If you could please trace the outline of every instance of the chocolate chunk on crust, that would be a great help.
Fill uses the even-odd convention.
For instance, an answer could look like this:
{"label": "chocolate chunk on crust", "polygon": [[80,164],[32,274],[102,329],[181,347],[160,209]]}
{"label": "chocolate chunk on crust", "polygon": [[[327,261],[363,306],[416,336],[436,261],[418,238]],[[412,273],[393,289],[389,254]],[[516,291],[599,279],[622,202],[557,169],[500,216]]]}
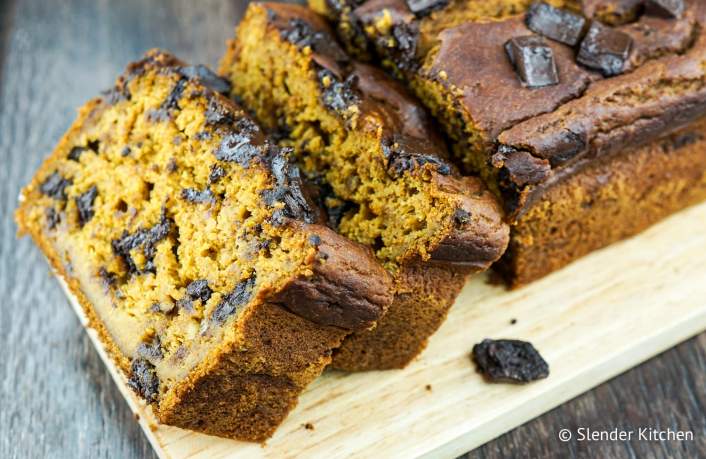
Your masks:
{"label": "chocolate chunk on crust", "polygon": [[608,77],[618,75],[623,72],[625,64],[629,57],[632,46],[632,38],[623,32],[613,29],[598,22],[594,21],[581,44],[581,48],[577,57],[578,62],[590,68],[600,71],[604,76]]}
{"label": "chocolate chunk on crust", "polygon": [[552,49],[546,45],[545,41],[541,37],[535,36],[524,36],[511,38],[505,45],[506,51],[521,80],[525,86],[532,88],[555,85],[559,82],[559,79]]}
{"label": "chocolate chunk on crust", "polygon": [[586,23],[586,18],[572,12],[554,7],[544,2],[535,2],[530,7],[526,15],[526,23],[529,29],[548,38],[561,42],[570,46],[574,46],[578,44],[582,36]]}
{"label": "chocolate chunk on crust", "polygon": [[646,13],[662,17],[673,18],[680,18],[684,12],[685,9],[684,0],[646,0],[645,5]]}

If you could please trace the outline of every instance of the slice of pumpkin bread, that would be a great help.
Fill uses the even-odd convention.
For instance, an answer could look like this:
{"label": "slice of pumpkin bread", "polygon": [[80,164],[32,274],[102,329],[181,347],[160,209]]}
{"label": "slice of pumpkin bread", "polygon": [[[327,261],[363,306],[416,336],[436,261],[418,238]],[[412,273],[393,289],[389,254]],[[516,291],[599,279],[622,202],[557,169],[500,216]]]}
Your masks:
{"label": "slice of pumpkin bread", "polygon": [[440,326],[469,274],[483,270],[502,255],[508,240],[508,228],[502,221],[502,212],[491,195],[476,178],[462,177],[445,159],[445,146],[432,127],[425,111],[396,83],[372,67],[355,62],[344,53],[322,18],[303,6],[271,3],[252,3],[222,61],[220,71],[233,83],[232,95],[252,111],[263,126],[278,133],[282,143],[293,147],[304,173],[321,184],[323,205],[328,211],[330,225],[349,238],[372,246],[378,259],[394,277],[395,300],[374,330],[353,333],[335,354],[333,367],[349,371],[405,367],[425,346],[428,338]]}
{"label": "slice of pumpkin bread", "polygon": [[72,290],[131,386],[152,407],[161,422],[226,437],[260,442],[270,436],[296,403],[299,392],[323,371],[346,334],[371,327],[392,299],[390,279],[366,247],[353,243],[317,222],[320,213],[310,200],[297,168],[288,162],[288,152],[270,143],[252,120],[221,92],[227,92],[230,84],[202,66],[187,66],[165,52],[150,51],[143,60],[129,66],[112,90],[88,103],[24,192],[16,215],[21,232],[30,234]]}

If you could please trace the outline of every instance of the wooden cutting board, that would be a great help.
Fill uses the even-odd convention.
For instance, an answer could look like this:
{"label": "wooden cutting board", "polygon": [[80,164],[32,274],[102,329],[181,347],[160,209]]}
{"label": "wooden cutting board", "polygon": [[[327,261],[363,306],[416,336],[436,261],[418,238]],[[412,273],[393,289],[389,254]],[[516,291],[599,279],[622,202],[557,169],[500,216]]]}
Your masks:
{"label": "wooden cutting board", "polygon": [[[343,457],[452,457],[468,451],[694,335],[706,329],[706,203],[676,215],[636,237],[590,255],[526,288],[511,292],[488,283],[485,275],[474,278],[464,289],[447,320],[421,356],[405,370],[351,374],[327,372],[304,393],[297,408],[265,446],[217,438],[158,424],[149,409],[130,391],[101,346],[94,329],[86,330],[160,458],[283,458],[320,457],[328,459]],[[485,383],[469,360],[472,345],[487,337],[531,340],[551,366],[550,378],[524,386]],[[69,297],[84,326],[87,321],[75,299]]]}

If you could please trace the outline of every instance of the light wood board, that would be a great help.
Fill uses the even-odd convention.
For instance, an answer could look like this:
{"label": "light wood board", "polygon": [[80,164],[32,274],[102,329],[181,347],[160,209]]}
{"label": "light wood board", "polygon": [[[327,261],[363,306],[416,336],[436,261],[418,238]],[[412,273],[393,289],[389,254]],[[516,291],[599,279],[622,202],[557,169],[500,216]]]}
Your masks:
{"label": "light wood board", "polygon": [[[478,276],[467,284],[447,320],[420,358],[404,370],[355,374],[328,371],[304,393],[297,408],[265,446],[217,438],[158,424],[147,407],[130,391],[101,346],[94,329],[86,330],[160,458],[285,458],[320,457],[328,459],[347,457],[452,457],[468,451],[694,335],[706,329],[706,203],[676,215],[633,238],[594,253],[523,289],[512,291],[488,284],[486,276]],[[531,340],[550,364],[551,374],[548,379],[523,386],[485,383],[469,360],[472,345],[487,337]],[[87,321],[76,301],[68,295],[84,326]],[[303,427],[310,422],[314,430]]]}

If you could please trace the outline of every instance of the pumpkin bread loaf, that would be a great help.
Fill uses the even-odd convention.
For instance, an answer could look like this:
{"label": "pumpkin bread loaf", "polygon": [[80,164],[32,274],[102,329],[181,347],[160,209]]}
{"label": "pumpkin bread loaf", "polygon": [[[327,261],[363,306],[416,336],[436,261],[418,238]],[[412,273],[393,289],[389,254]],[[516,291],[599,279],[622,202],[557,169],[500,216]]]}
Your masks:
{"label": "pumpkin bread loaf", "polygon": [[374,60],[406,83],[435,115],[453,142],[453,155],[465,171],[478,173],[502,201],[512,227],[510,247],[498,266],[513,286],[523,285],[565,265],[588,252],[638,232],[671,213],[706,198],[706,147],[702,119],[706,113],[706,2],[699,0],[552,0],[545,2],[526,0],[439,0],[422,2],[409,0],[310,0],[311,6],[334,20],[341,39],[361,57]]}
{"label": "pumpkin bread loaf", "polygon": [[16,216],[21,232],[30,234],[68,285],[134,390],[152,407],[160,422],[225,437],[254,441],[266,440],[296,403],[298,395],[324,369],[346,334],[372,327],[392,300],[390,279],[367,248],[347,240],[320,223],[320,213],[309,197],[297,168],[288,162],[288,152],[269,142],[255,123],[224,94],[230,84],[202,66],[187,66],[165,52],[150,51],[143,60],[130,65],[113,89],[89,102],[23,193]]}
{"label": "pumpkin bread loaf", "polygon": [[400,86],[378,70],[349,58],[339,45],[323,18],[299,4],[251,3],[221,63],[220,72],[232,82],[232,96],[253,112],[262,126],[276,133],[281,144],[293,147],[304,174],[321,186],[321,202],[328,211],[330,225],[343,235],[372,247],[380,263],[393,275],[395,300],[374,329],[357,332],[347,338],[334,355],[333,367],[353,371],[404,367],[424,348],[429,337],[440,326],[469,274],[485,269],[502,255],[508,241],[508,227],[503,223],[500,207],[477,178],[462,177],[446,159],[445,145],[431,126],[426,112]]}

